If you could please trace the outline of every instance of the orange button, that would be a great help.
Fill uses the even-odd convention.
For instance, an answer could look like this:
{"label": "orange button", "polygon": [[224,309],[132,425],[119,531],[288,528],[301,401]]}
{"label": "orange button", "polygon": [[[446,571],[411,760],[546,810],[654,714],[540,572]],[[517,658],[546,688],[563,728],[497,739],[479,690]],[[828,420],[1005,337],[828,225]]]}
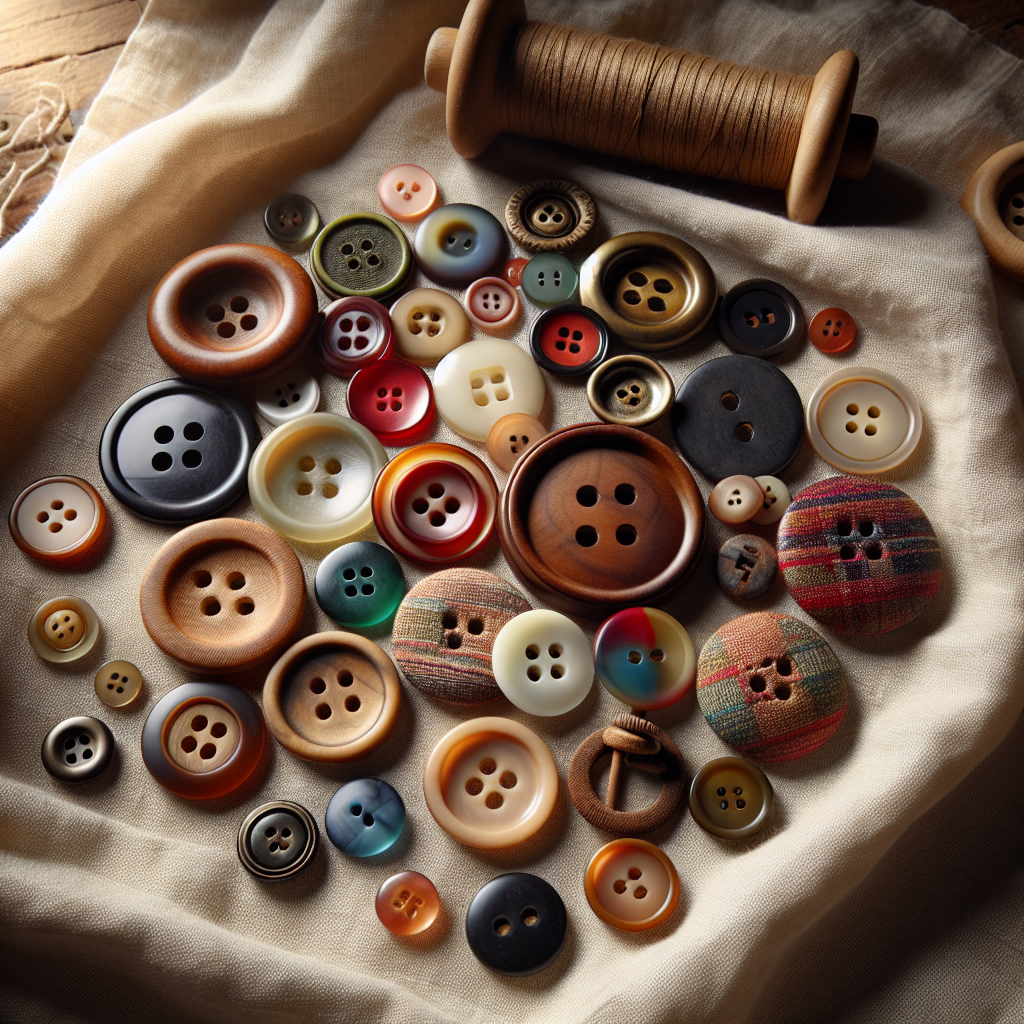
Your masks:
{"label": "orange button", "polygon": [[90,483],[75,477],[48,477],[35,482],[23,490],[16,500],[10,514],[9,524],[12,537],[20,549],[37,560],[59,568],[81,569],[90,566],[105,549],[109,534],[106,528],[108,519],[103,499]]}
{"label": "orange button", "polygon": [[597,916],[610,925],[626,931],[642,931],[658,926],[673,913],[679,900],[679,879],[671,860],[656,846],[642,839],[624,838],[610,842],[595,853],[587,868],[584,885],[588,902]]}
{"label": "orange button", "polygon": [[809,339],[816,348],[825,353],[832,354],[843,352],[852,346],[857,337],[857,326],[850,314],[838,307],[831,307],[818,312],[811,321],[808,330]]}
{"label": "orange button", "polygon": [[389,878],[382,884],[376,896],[375,907],[377,915],[383,925],[394,934],[404,936],[419,934],[429,928],[438,916],[441,904],[436,888],[430,880],[418,872],[404,871]]}

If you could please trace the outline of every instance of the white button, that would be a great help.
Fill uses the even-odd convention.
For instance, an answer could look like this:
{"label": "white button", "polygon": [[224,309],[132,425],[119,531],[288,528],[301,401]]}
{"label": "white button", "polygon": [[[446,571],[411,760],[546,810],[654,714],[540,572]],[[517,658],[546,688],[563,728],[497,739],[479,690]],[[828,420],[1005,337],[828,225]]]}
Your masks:
{"label": "white button", "polygon": [[753,478],[763,492],[763,498],[761,510],[751,517],[751,522],[760,525],[770,525],[781,519],[791,502],[791,496],[788,488],[783,481],[773,476],[766,475]]}
{"label": "white button", "polygon": [[733,525],[741,524],[751,519],[761,508],[764,494],[754,478],[743,475],[733,475],[723,479],[713,488],[708,500],[708,506],[713,515],[722,522]]}
{"label": "white button", "polygon": [[305,370],[298,366],[293,366],[256,387],[256,402],[259,413],[273,425],[278,426],[300,416],[314,412],[319,402],[320,390],[317,381]]}
{"label": "white button", "polygon": [[433,367],[444,355],[471,339],[471,325],[464,309],[457,299],[445,292],[432,288],[419,288],[405,294],[392,305],[390,313],[396,348],[400,356],[421,366]]}

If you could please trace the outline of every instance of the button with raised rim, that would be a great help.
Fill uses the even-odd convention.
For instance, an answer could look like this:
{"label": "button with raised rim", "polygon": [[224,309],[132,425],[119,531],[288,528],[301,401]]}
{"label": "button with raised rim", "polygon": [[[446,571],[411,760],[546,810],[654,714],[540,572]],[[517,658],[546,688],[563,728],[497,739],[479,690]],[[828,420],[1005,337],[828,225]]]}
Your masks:
{"label": "button with raised rim", "polygon": [[487,333],[501,334],[507,332],[516,325],[521,315],[521,305],[517,290],[507,282],[497,277],[485,277],[473,282],[467,290],[465,302],[469,318],[476,327]]}
{"label": "button with raised rim", "polygon": [[848,350],[854,343],[857,336],[857,325],[849,313],[837,307],[829,307],[817,313],[812,319],[808,328],[809,339],[818,350],[828,354],[835,354]]}
{"label": "button with raised rim", "polygon": [[298,874],[312,862],[318,845],[318,832],[314,818],[302,805],[289,801],[276,801],[261,805],[247,815],[239,829],[236,847],[239,859],[245,869],[258,878],[270,880],[290,878]]}
{"label": "button with raised rim", "polygon": [[401,936],[415,935],[427,930],[437,918],[440,911],[441,902],[435,886],[427,877],[416,871],[405,871],[390,877],[383,882],[375,898],[375,910],[381,923],[392,933]]}
{"label": "button with raised rim", "polygon": [[789,490],[785,483],[778,478],[770,475],[763,475],[753,478],[761,489],[763,496],[761,509],[749,520],[758,525],[770,525],[781,519],[790,503],[791,499]]}
{"label": "button with raised rim", "polygon": [[90,716],[77,716],[61,722],[52,728],[44,738],[41,749],[41,758],[44,767],[49,774],[61,782],[75,784],[87,782],[99,776],[109,765],[113,757],[114,739],[108,727],[100,720]]}
{"label": "button with raised rim", "polygon": [[540,253],[530,259],[521,272],[520,287],[533,304],[543,309],[570,302],[575,297],[579,281],[578,273],[569,260],[560,253]]}
{"label": "button with raised rim", "polygon": [[654,844],[638,838],[621,838],[612,841],[597,851],[588,863],[584,883],[585,893],[592,910],[604,922],[622,930],[636,932],[651,929],[667,920],[677,908],[680,891],[678,875],[670,859]]}
{"label": "button with raised rim", "polygon": [[438,283],[459,287],[485,276],[497,266],[507,251],[507,240],[500,224],[492,214],[478,206],[467,204],[450,204],[437,208],[421,222],[416,232],[413,244],[417,262],[424,274]]}
{"label": "button with raised rim", "polygon": [[470,340],[471,327],[467,314],[457,299],[446,292],[431,288],[418,288],[404,294],[391,306],[391,320],[394,332],[397,355],[421,366],[433,366],[447,353]]}
{"label": "button with raised rim", "polygon": [[761,488],[752,477],[741,475],[733,475],[720,480],[711,491],[708,501],[709,509],[719,521],[732,525],[741,524],[751,519],[761,508],[764,498]]}
{"label": "button with raised rim", "polygon": [[325,816],[325,827],[331,842],[340,850],[353,857],[371,857],[390,849],[398,839],[404,829],[406,817],[405,807],[401,797],[388,783],[376,778],[363,778],[347,782],[336,791],[327,808]]}
{"label": "button with raised rim", "polygon": [[258,386],[255,393],[257,408],[260,414],[273,425],[277,426],[303,415],[314,412],[319,404],[320,390],[316,379],[300,366],[295,365]]}
{"label": "button with raised rim", "polygon": [[421,367],[402,359],[393,358],[373,363],[357,372],[350,382],[346,396],[346,404],[350,416],[370,429],[381,443],[391,446],[407,445],[419,435],[424,434],[433,422],[435,413],[434,395],[430,380]]}
{"label": "button with raised rim", "polygon": [[66,663],[77,660],[89,652],[94,646],[100,631],[99,621],[93,608],[83,599],[68,596],[53,598],[43,603],[35,612],[28,624],[28,637],[30,644],[39,656],[52,663]]}
{"label": "button with raised rim", "polygon": [[378,188],[378,197],[382,207],[388,215],[402,222],[412,222],[420,219],[432,211],[439,203],[439,194],[436,182],[424,168],[413,164],[402,164],[391,168],[382,176]]}
{"label": "button with raised rim", "polygon": [[387,309],[373,298],[358,296],[350,296],[336,300],[324,309],[324,319],[319,332],[319,356],[324,367],[336,376],[347,378],[360,369],[390,355],[393,347],[393,326]]}
{"label": "button with raised rim", "polygon": [[719,550],[716,565],[717,579],[722,588],[729,596],[739,599],[753,599],[762,595],[772,583],[778,570],[778,559],[774,548],[763,538],[749,534],[740,534],[728,538]]}
{"label": "button with raised rim", "polygon": [[264,215],[264,225],[271,238],[283,246],[303,250],[310,246],[319,231],[321,220],[318,210],[309,198],[297,193],[287,193],[278,197],[267,206]]}
{"label": "button with raised rim", "polygon": [[510,233],[517,243],[530,252],[566,252],[581,243],[592,230],[596,216],[595,204],[587,192],[573,183],[554,178],[531,183],[520,188],[510,197],[505,210],[505,220]]}
{"label": "button with raised rim", "polygon": [[412,255],[407,238],[395,222],[384,216],[368,213],[353,213],[336,219],[324,227],[313,244],[310,259],[311,270],[325,291],[336,297],[357,296],[381,299],[399,290],[412,271]]}
{"label": "button with raised rim", "polygon": [[531,326],[530,347],[533,357],[542,368],[559,375],[572,376],[590,373],[606,358],[608,345],[608,327],[598,314],[584,306],[560,305],[543,312]]}
{"label": "button with raised rim", "polygon": [[746,355],[768,358],[781,354],[797,344],[803,335],[805,320],[800,304],[791,292],[778,283],[763,279],[743,281],[734,286],[723,296],[718,315],[719,331],[724,342],[735,351]]}
{"label": "button with raised rim", "polygon": [[143,681],[141,673],[135,665],[123,660],[115,660],[104,663],[97,672],[94,679],[94,689],[101,702],[110,707],[116,708],[125,707],[133,703],[141,692]]}
{"label": "button with raised rim", "polygon": [[637,354],[625,354],[606,360],[594,370],[588,381],[587,396],[591,409],[605,422],[634,427],[646,426],[657,421],[666,413],[672,404],[674,385],[668,372],[656,360]]}
{"label": "button with raised rim", "polygon": [[1001,149],[986,159],[977,169],[968,183],[960,201],[961,205],[974,221],[981,239],[993,262],[1000,271],[1015,281],[1024,283],[1024,140]]}
{"label": "button with raised rim", "polygon": [[108,518],[104,502],[94,487],[86,481],[76,477],[46,477],[31,484],[20,493],[10,511],[9,526],[13,540],[22,551],[39,561],[56,568],[79,569],[90,567],[105,552],[109,539]]}
{"label": "button with raised rim", "polygon": [[385,546],[369,541],[357,541],[341,545],[325,557],[318,566],[314,583],[316,600],[323,611],[340,625],[350,628],[368,628],[389,620],[407,590],[401,564]]}
{"label": "button with raised rim", "polygon": [[549,432],[540,421],[533,417],[522,413],[513,413],[496,421],[489,430],[487,437],[487,445],[488,455],[498,468],[508,473],[521,456]]}
{"label": "button with raised rim", "polygon": [[769,780],[757,765],[744,759],[729,755],[709,761],[698,770],[691,783],[689,795],[689,808],[694,819],[701,828],[718,838],[729,840],[740,840],[749,838],[762,830],[769,820],[773,804],[774,794]]}

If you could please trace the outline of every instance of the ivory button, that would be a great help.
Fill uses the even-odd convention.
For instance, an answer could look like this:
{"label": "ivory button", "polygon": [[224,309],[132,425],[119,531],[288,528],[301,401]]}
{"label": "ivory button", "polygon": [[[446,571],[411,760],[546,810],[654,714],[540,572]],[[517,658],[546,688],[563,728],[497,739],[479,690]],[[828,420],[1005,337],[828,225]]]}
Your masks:
{"label": "ivory button", "polygon": [[277,426],[303,415],[314,412],[319,404],[320,390],[317,381],[306,371],[297,365],[269,379],[258,387],[255,394],[258,412],[272,425]]}
{"label": "ivory button", "polygon": [[763,498],[760,510],[749,520],[758,525],[770,525],[780,520],[791,503],[791,498],[789,490],[785,483],[776,477],[768,475],[763,475],[754,478],[762,492]]}
{"label": "ivory button", "polygon": [[621,838],[612,841],[597,851],[591,859],[585,874],[585,893],[592,910],[603,921],[622,930],[636,932],[651,929],[668,919],[677,907],[680,889],[678,875],[670,859],[655,845],[638,838]]}
{"label": "ivory button", "polygon": [[496,277],[484,277],[472,283],[466,291],[466,306],[469,318],[475,326],[486,333],[499,334],[507,332],[516,325],[521,315],[521,305],[517,290],[505,281]]}
{"label": "ivory button", "polygon": [[126,707],[135,701],[142,689],[143,681],[141,673],[137,667],[129,662],[120,660],[106,662],[99,668],[94,679],[94,689],[101,702],[110,707]]}
{"label": "ivory button", "polygon": [[112,760],[114,748],[114,739],[109,729],[102,721],[90,716],[75,716],[55,725],[45,736],[41,748],[41,755],[43,766],[49,774],[60,781],[71,784],[83,783],[97,777],[104,772]]}
{"label": "ivory button", "polygon": [[417,229],[413,243],[417,262],[424,273],[437,283],[460,287],[488,274],[497,267],[507,249],[507,240],[500,224],[494,216],[486,210],[472,204],[452,204],[438,207],[422,221]]}
{"label": "ivory button", "polygon": [[701,767],[692,780],[689,796],[689,808],[694,819],[701,828],[718,838],[730,840],[746,839],[762,830],[769,818],[773,804],[773,792],[770,782],[758,766],[747,760],[732,755],[712,760]]}
{"label": "ivory button", "polygon": [[37,481],[25,488],[17,498],[11,510],[9,524],[12,538],[21,550],[39,561],[57,568],[75,569],[88,567],[104,552],[109,539],[107,512],[101,496],[88,481],[73,477],[49,477]]}
{"label": "ivory button", "polygon": [[778,567],[778,560],[774,548],[764,539],[755,535],[736,535],[729,538],[719,550],[716,565],[717,578],[722,588],[729,596],[739,599],[753,599],[762,595],[774,580]]}
{"label": "ivory button", "polygon": [[408,278],[413,266],[411,250],[405,235],[398,225],[387,217],[369,213],[353,213],[338,218],[325,226],[314,241],[310,256],[310,269],[325,291],[336,297],[353,296],[382,299],[398,291]]}
{"label": "ivory button", "polygon": [[39,656],[52,663],[68,663],[79,659],[92,650],[99,635],[100,627],[96,613],[86,601],[73,597],[57,597],[44,602],[35,612],[28,625],[28,637],[30,644]]}
{"label": "ivory button", "polygon": [[402,164],[391,168],[382,176],[378,188],[378,198],[386,214],[402,222],[418,221],[432,211],[439,203],[439,192],[435,180],[425,169],[413,164]]}
{"label": "ivory button", "polygon": [[392,933],[401,936],[415,935],[427,930],[435,921],[440,911],[441,901],[434,884],[423,875],[414,871],[405,871],[385,879],[378,891],[375,901],[375,909],[380,922]]}
{"label": "ivory button", "polygon": [[709,509],[719,521],[727,524],[736,525],[750,520],[761,508],[764,498],[761,488],[753,478],[741,475],[733,475],[725,478],[717,483],[709,496],[708,503]]}
{"label": "ivory button", "polygon": [[315,821],[306,808],[289,801],[277,801],[264,804],[248,814],[239,829],[236,851],[244,868],[258,878],[270,880],[294,877],[310,864],[315,856],[318,844],[318,833]]}
{"label": "ivory button", "polygon": [[337,848],[354,857],[371,857],[390,849],[398,839],[405,827],[406,811],[401,796],[386,782],[373,778],[364,778],[348,782],[339,788],[330,801],[325,816],[325,826],[329,838]]}
{"label": "ivory button", "polygon": [[857,337],[857,326],[851,315],[844,310],[836,307],[823,309],[813,317],[808,328],[809,339],[818,350],[828,354],[838,354],[852,347]]}
{"label": "ivory button", "polygon": [[449,352],[470,340],[471,327],[467,314],[457,299],[445,292],[431,288],[418,288],[403,294],[393,305],[390,312],[397,354],[403,358],[420,366],[432,367]]}
{"label": "ivory button", "polygon": [[498,468],[508,473],[522,455],[549,432],[535,417],[514,413],[495,421],[489,431],[487,437],[487,447],[488,455]]}
{"label": "ivory button", "polygon": [[393,325],[387,309],[373,298],[361,296],[346,296],[328,305],[324,311],[324,318],[319,331],[319,355],[323,366],[334,375],[346,379],[362,368],[391,355],[394,340]]}

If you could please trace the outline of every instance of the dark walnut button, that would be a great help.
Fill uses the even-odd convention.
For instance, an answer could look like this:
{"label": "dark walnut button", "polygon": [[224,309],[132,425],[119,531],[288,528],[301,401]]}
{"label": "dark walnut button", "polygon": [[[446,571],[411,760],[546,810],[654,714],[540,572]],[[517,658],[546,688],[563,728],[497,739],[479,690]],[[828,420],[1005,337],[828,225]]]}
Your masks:
{"label": "dark walnut button", "polygon": [[838,728],[846,711],[847,691],[839,663],[826,641],[805,623],[780,613],[760,612],[739,617],[724,625],[706,642],[698,661],[697,692],[699,706],[709,725],[723,741],[745,755],[766,762],[780,762],[802,757],[821,746]]}
{"label": "dark walnut button", "polygon": [[499,528],[501,546],[514,572],[526,585],[562,610],[594,619],[626,606],[661,603],[677,590],[697,560],[705,533],[704,503],[688,469],[663,443],[639,431],[623,426],[598,424],[566,427],[549,434],[522,456],[512,469],[503,495]]}
{"label": "dark walnut button", "polygon": [[140,670],[133,664],[123,660],[108,661],[98,670],[94,679],[94,689],[101,702],[110,707],[117,708],[128,706],[138,698],[143,685],[143,680]]}
{"label": "dark walnut button", "polygon": [[325,226],[313,244],[310,260],[311,269],[324,290],[335,297],[358,296],[381,299],[399,291],[412,270],[412,256],[408,241],[398,225],[387,217],[368,213],[357,213],[338,218]]}
{"label": "dark walnut button", "polygon": [[611,841],[595,853],[586,870],[584,883],[585,893],[592,910],[604,922],[622,930],[636,932],[656,927],[672,915],[678,904],[680,889],[678,875],[672,861],[656,846],[642,839],[625,838]]}
{"label": "dark walnut button", "polygon": [[187,527],[167,540],[150,562],[141,584],[140,601],[143,623],[155,644],[174,660],[193,670],[218,673],[238,673],[270,661],[282,651],[302,622],[306,599],[302,568],[295,554],[286,542],[262,525],[245,520],[220,519]]}
{"label": "dark walnut button", "polygon": [[142,733],[142,755],[145,766],[157,782],[176,795],[190,799],[214,798],[230,792],[247,780],[259,763],[266,737],[264,721],[257,705],[249,695],[232,685],[207,682],[192,682],[176,687],[157,702],[147,719]]}
{"label": "dark walnut button", "polygon": [[857,326],[851,315],[838,307],[829,307],[817,313],[812,319],[808,328],[809,339],[818,350],[828,354],[836,354],[848,350],[857,338]]}
{"label": "dark walnut button", "polygon": [[556,891],[547,881],[534,875],[516,872],[499,876],[484,885],[470,904],[466,920],[467,941],[474,955],[485,965],[498,973],[508,976],[524,976],[538,973],[553,963],[562,949],[567,929],[567,918],[564,903]]}
{"label": "dark walnut button", "polygon": [[230,507],[245,494],[248,462],[260,441],[260,431],[250,411],[235,397],[173,379],[147,386],[126,400],[105,425],[100,444],[100,468],[107,487],[120,502],[140,516],[159,522],[183,524],[214,516]]}
{"label": "dark walnut button", "polygon": [[373,778],[351,780],[339,788],[331,799],[325,814],[325,826],[329,838],[336,847],[351,856],[368,857],[384,852],[394,845],[404,829],[406,814],[401,796],[386,782]]}
{"label": "dark walnut button", "polygon": [[307,809],[292,801],[276,801],[261,805],[247,815],[239,830],[237,842],[238,857],[244,868],[256,877],[270,880],[294,877],[310,864],[315,856],[318,844],[318,830],[314,819]]}
{"label": "dark walnut button", "polygon": [[264,223],[268,234],[273,240],[281,245],[298,250],[305,250],[311,245],[319,230],[321,221],[318,210],[308,197],[295,193],[287,193],[278,197],[267,206],[264,215]]}
{"label": "dark walnut button", "polygon": [[703,473],[716,481],[731,475],[757,476],[777,473],[791,461],[799,448],[804,432],[803,410],[798,392],[785,374],[770,362],[747,355],[733,355],[710,360],[691,372],[678,391],[672,410],[673,433],[683,456]]}
{"label": "dark walnut button", "polygon": [[625,354],[608,359],[595,369],[588,380],[587,396],[591,409],[605,422],[634,427],[643,427],[655,422],[667,412],[672,404],[674,385],[668,372],[655,360],[636,354]]}
{"label": "dark walnut button", "polygon": [[155,350],[175,372],[186,378],[222,385],[257,380],[296,355],[314,333],[318,322],[316,292],[306,272],[291,256],[269,247],[245,244],[227,244],[201,250],[177,264],[158,285],[149,303],[148,330]]}
{"label": "dark walnut button", "polygon": [[382,444],[394,446],[407,445],[416,437],[425,433],[433,422],[435,415],[434,395],[430,380],[420,367],[401,359],[390,358],[375,362],[358,371],[349,384],[346,400],[349,415],[372,431]]}
{"label": "dark walnut button", "polygon": [[913,620],[932,601],[942,581],[942,557],[937,539],[927,516],[915,501],[893,485],[861,478],[833,477],[812,485],[797,495],[779,524],[778,557],[787,587],[802,609],[832,629],[846,633],[866,635],[888,632]]}
{"label": "dark walnut button", "polygon": [[768,822],[773,804],[773,792],[770,782],[758,766],[744,759],[732,755],[712,760],[701,767],[692,780],[689,796],[689,808],[694,819],[701,828],[720,839],[741,840],[760,832]]}
{"label": "dark walnut button", "polygon": [[98,777],[109,766],[114,750],[114,741],[111,732],[103,722],[91,716],[77,716],[66,720],[53,727],[45,736],[42,744],[41,755],[43,766],[50,775],[62,782],[73,784],[82,783]]}
{"label": "dark walnut button", "polygon": [[365,629],[385,622],[393,615],[406,591],[404,575],[398,559],[385,546],[369,541],[357,541],[339,546],[323,559],[317,569],[314,584],[316,599],[322,610],[337,623],[347,628]]}
{"label": "dark walnut button", "polygon": [[608,346],[608,328],[598,313],[581,306],[561,305],[546,310],[538,317],[531,328],[530,349],[535,361],[544,369],[561,376],[576,376],[590,373],[605,360]]}
{"label": "dark walnut button", "polygon": [[75,477],[47,477],[31,484],[21,492],[11,509],[9,523],[12,538],[23,552],[39,561],[56,568],[69,569],[85,569],[94,564],[105,551],[109,540],[108,517],[102,498],[93,486],[86,481]]}
{"label": "dark walnut button", "polygon": [[94,647],[100,631],[99,621],[93,608],[83,599],[67,596],[48,599],[36,611],[28,624],[28,638],[31,646],[40,657],[52,663],[66,663],[77,660],[86,654]]}
{"label": "dark walnut button", "polygon": [[500,224],[490,212],[472,204],[449,204],[436,209],[421,222],[414,237],[416,260],[423,273],[440,284],[463,287],[480,278],[488,276],[506,254],[507,240]]}
{"label": "dark walnut button", "polygon": [[718,321],[719,331],[724,342],[733,350],[745,355],[769,358],[785,352],[801,340],[805,322],[801,306],[793,294],[781,285],[770,280],[756,279],[737,284],[726,293],[719,308]]}
{"label": "dark walnut button", "polygon": [[716,571],[719,584],[730,597],[749,600],[763,595],[774,579],[778,568],[778,558],[775,550],[769,542],[758,536],[742,534],[729,537],[719,550],[716,565]]}
{"label": "dark walnut button", "polygon": [[596,207],[590,195],[578,185],[563,180],[549,179],[531,183],[518,189],[509,199],[505,211],[505,220],[510,234],[521,247],[531,252],[567,252],[581,243],[592,230],[596,217]]}
{"label": "dark walnut button", "polygon": [[384,306],[370,297],[350,296],[335,301],[325,308],[323,321],[319,331],[319,356],[324,367],[336,376],[346,379],[362,368],[390,355],[393,347],[393,329],[390,315]]}

